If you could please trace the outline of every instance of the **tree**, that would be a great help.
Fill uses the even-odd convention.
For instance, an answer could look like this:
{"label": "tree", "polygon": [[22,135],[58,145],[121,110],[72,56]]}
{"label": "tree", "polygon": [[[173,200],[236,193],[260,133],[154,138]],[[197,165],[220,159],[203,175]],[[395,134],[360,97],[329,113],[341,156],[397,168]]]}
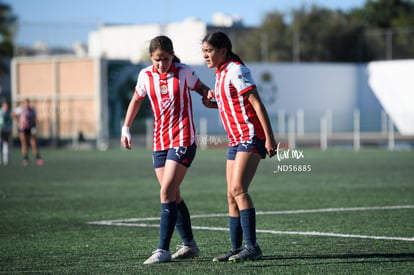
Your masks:
{"label": "tree", "polygon": [[414,2],[409,0],[368,0],[365,4],[361,9],[357,9],[353,11],[353,16],[358,17],[363,20],[367,27],[386,28],[404,27],[409,26],[414,26]]}
{"label": "tree", "polygon": [[13,14],[10,6],[6,4],[0,3],[0,56],[6,56],[11,57],[13,54],[14,37],[16,32],[17,26],[17,17]]}
{"label": "tree", "polygon": [[266,17],[262,24],[260,29],[261,53],[263,61],[288,61],[292,60],[292,33],[289,29],[289,26],[285,22],[284,17],[281,13],[277,12],[270,12]]}
{"label": "tree", "polygon": [[315,5],[309,6],[304,5],[297,9],[293,9],[287,20],[284,14],[277,11],[270,11],[265,17],[260,27],[245,33],[237,39],[238,51],[246,61],[294,61],[317,62],[364,62],[387,58],[384,54],[391,49],[393,58],[414,58],[414,50],[414,0],[368,0],[361,8],[357,8],[350,11],[332,10]]}
{"label": "tree", "polygon": [[347,14],[341,11],[334,11],[314,5],[309,7],[303,6],[298,9],[293,9],[290,16],[291,20],[286,20],[285,16],[281,13],[277,11],[269,12],[265,17],[260,27],[251,31],[246,35],[238,39],[238,50],[241,55],[247,61],[258,61],[281,62],[297,61],[316,62],[353,62],[357,61],[360,55],[359,50],[361,42],[359,38],[362,34],[363,30],[362,23],[352,18]]}
{"label": "tree", "polygon": [[412,46],[414,42],[414,1],[406,0],[368,0],[362,8],[354,10],[350,15],[359,20],[363,21],[366,29],[365,37],[366,45],[365,51],[374,53],[374,59],[395,58],[413,58],[414,54],[414,49]]}
{"label": "tree", "polygon": [[[359,57],[358,51],[360,42],[359,39],[363,30],[361,21],[354,20],[345,12],[338,10],[335,11],[320,7],[316,5],[310,6],[303,6],[298,9],[292,10],[291,21],[291,25],[285,25],[282,32],[283,36],[284,46],[278,48],[271,44],[272,50],[271,56],[285,59],[288,55],[292,61],[322,62],[355,62]],[[273,23],[272,26],[268,25],[269,29],[276,28],[281,29],[280,24]],[[265,22],[272,22],[271,18],[266,18]],[[276,50],[279,54],[272,53]],[[271,13],[268,17],[274,17]]]}

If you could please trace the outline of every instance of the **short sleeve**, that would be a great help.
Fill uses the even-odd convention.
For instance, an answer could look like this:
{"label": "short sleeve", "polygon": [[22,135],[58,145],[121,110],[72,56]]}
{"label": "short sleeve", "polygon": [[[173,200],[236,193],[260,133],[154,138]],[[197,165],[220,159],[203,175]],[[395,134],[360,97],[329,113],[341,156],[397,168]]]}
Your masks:
{"label": "short sleeve", "polygon": [[138,76],[137,83],[135,89],[135,93],[139,96],[137,97],[144,98],[147,94],[147,92],[145,84],[146,74],[142,71],[141,71]]}
{"label": "short sleeve", "polygon": [[240,95],[241,95],[255,87],[256,87],[256,85],[252,77],[250,70],[246,67],[242,65],[240,65],[235,67],[233,72],[232,73],[231,83],[236,89]]}
{"label": "short sleeve", "polygon": [[190,67],[186,65],[182,65],[183,66],[183,70],[182,68],[181,73],[183,73],[186,80],[189,88],[193,91],[196,87],[199,81],[199,79],[194,70]]}

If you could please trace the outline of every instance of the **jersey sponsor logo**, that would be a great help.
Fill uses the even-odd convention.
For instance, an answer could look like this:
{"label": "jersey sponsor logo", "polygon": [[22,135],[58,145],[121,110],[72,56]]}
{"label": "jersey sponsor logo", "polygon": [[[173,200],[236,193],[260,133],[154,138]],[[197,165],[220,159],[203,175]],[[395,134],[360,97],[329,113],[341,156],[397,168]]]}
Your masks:
{"label": "jersey sponsor logo", "polygon": [[162,101],[161,106],[163,110],[167,109],[171,103],[171,102],[170,98],[164,98]]}

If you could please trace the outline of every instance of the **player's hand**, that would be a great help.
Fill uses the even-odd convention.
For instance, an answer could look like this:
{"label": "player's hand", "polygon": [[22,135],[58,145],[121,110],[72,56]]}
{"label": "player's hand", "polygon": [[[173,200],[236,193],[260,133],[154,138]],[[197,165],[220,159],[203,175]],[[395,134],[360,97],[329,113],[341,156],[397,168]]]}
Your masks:
{"label": "player's hand", "polygon": [[270,158],[276,155],[277,153],[278,145],[274,138],[269,139],[271,140],[267,139],[266,140],[265,147],[267,152]]}
{"label": "player's hand", "polygon": [[214,90],[209,90],[207,95],[207,99],[211,100],[215,100],[215,94]]}
{"label": "player's hand", "polygon": [[131,150],[131,136],[129,131],[129,127],[125,126],[122,127],[121,138],[121,143],[126,149]]}
{"label": "player's hand", "polygon": [[218,108],[217,106],[217,102],[213,101],[207,97],[203,97],[202,100],[204,106],[208,108]]}
{"label": "player's hand", "polygon": [[215,99],[215,94],[214,90],[209,90],[207,94],[208,95],[203,96],[202,100],[205,107],[210,108],[216,108],[217,110],[218,106],[217,103]]}

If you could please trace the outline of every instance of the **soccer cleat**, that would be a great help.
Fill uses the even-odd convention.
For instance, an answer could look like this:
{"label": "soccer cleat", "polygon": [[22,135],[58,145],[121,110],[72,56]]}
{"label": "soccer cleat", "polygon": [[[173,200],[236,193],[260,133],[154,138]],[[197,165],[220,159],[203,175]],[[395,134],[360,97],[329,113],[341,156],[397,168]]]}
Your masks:
{"label": "soccer cleat", "polygon": [[37,165],[41,166],[42,164],[43,166],[43,160],[41,158],[37,158],[36,161]]}
{"label": "soccer cleat", "polygon": [[248,247],[246,246],[242,251],[237,254],[232,256],[227,259],[231,262],[235,262],[233,263],[246,261],[253,260],[258,260],[262,258],[262,253],[260,248],[258,245],[254,247]]}
{"label": "soccer cleat", "polygon": [[28,166],[29,164],[29,160],[26,158],[23,159],[23,164],[24,166]]}
{"label": "soccer cleat", "polygon": [[162,249],[158,249],[152,252],[153,253],[152,256],[147,259],[144,263],[145,264],[155,264],[159,263],[170,262],[171,260],[171,255],[170,251],[167,251]]}
{"label": "soccer cleat", "polygon": [[226,254],[218,256],[213,258],[213,262],[223,262],[228,261],[230,257],[235,255],[242,251],[241,247],[240,249],[233,249],[227,252]]}
{"label": "soccer cleat", "polygon": [[172,259],[186,259],[199,257],[199,249],[195,241],[193,239],[190,244],[191,245],[186,245],[182,244],[177,246],[176,248],[179,249],[172,255]]}

